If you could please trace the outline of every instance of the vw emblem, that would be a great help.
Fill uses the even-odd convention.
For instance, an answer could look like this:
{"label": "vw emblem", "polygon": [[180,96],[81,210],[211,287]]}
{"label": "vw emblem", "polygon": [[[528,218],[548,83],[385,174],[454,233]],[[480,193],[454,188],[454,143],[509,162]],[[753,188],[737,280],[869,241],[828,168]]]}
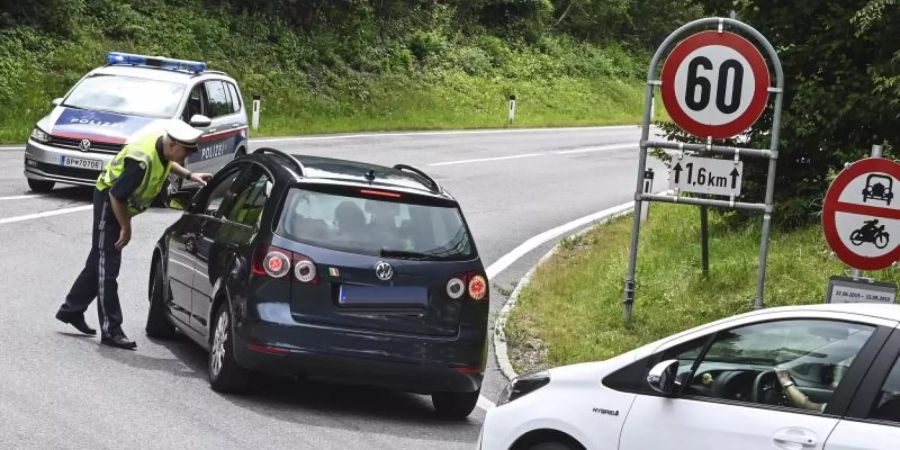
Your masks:
{"label": "vw emblem", "polygon": [[383,281],[387,281],[391,279],[394,273],[392,266],[388,263],[383,261],[379,261],[375,266],[375,273],[378,278]]}
{"label": "vw emblem", "polygon": [[87,139],[82,139],[79,144],[79,147],[82,152],[86,152],[90,150],[91,146],[91,141]]}

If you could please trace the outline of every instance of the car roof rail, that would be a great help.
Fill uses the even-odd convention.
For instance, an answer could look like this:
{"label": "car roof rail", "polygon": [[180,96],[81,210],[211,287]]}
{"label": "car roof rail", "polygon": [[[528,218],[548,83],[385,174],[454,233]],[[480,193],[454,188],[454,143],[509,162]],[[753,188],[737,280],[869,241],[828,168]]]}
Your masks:
{"label": "car roof rail", "polygon": [[393,168],[401,171],[405,170],[413,173],[423,178],[430,183],[429,189],[433,192],[440,193],[441,189],[440,185],[431,177],[421,170],[412,166],[404,164],[396,164]]}
{"label": "car roof rail", "polygon": [[301,177],[305,177],[305,169],[302,163],[295,157],[280,150],[275,149],[267,147],[257,149],[252,154],[260,154],[262,155],[269,154],[277,156],[285,160],[296,169],[296,173]]}

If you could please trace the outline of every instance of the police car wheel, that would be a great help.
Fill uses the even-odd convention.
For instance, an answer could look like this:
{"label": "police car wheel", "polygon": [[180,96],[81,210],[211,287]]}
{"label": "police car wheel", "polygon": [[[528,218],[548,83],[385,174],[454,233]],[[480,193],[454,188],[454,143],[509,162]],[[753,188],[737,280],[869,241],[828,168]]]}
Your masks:
{"label": "police car wheel", "polygon": [[165,314],[165,307],[166,295],[161,266],[157,264],[153,271],[152,280],[149,295],[149,300],[150,304],[148,314],[145,330],[147,336],[152,338],[161,339],[170,339],[174,337],[176,333],[175,327]]}
{"label": "police car wheel", "polygon": [[432,394],[432,403],[438,415],[448,418],[455,419],[465,419],[475,408],[481,390],[473,392],[444,392]]}
{"label": "police car wheel", "polygon": [[33,191],[41,193],[47,193],[51,192],[56,182],[51,181],[37,180],[31,179],[27,179],[28,187]]}
{"label": "police car wheel", "polygon": [[235,360],[233,346],[232,321],[227,302],[223,302],[217,310],[213,329],[211,330],[212,338],[208,364],[209,380],[212,388],[217,391],[222,392],[238,393],[246,390],[250,380],[249,373],[244,369],[238,366]]}

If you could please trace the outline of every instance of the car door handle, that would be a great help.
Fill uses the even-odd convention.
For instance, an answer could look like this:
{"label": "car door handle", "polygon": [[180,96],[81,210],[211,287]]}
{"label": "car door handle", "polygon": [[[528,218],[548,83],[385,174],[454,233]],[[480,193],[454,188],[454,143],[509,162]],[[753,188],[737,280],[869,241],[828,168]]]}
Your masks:
{"label": "car door handle", "polygon": [[808,430],[796,428],[786,428],[775,432],[772,436],[772,440],[778,448],[782,448],[788,450],[800,450],[814,448],[817,446],[818,440],[815,434]]}
{"label": "car door handle", "polygon": [[232,128],[237,128],[242,126],[242,124],[240,123],[234,123],[230,126],[232,126]]}

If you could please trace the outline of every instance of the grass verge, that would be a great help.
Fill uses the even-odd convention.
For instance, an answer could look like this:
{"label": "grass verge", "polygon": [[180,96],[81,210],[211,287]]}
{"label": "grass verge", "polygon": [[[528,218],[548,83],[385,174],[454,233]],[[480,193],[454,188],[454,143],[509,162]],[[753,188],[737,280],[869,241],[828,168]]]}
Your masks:
{"label": "grass verge", "polygon": [[[642,228],[637,274],[638,283],[633,321],[627,325],[622,319],[622,291],[628,256],[632,219],[629,215],[598,227],[582,236],[563,241],[557,254],[537,269],[529,285],[523,291],[505,327],[513,366],[519,374],[540,368],[605,359],[668,335],[714,320],[751,310],[755,293],[761,221],[737,225],[715,214],[710,214],[710,273],[705,277],[700,269],[699,208],[679,205],[653,204],[649,222]],[[766,306],[818,303],[823,302],[828,276],[849,274],[849,269],[833,256],[824,239],[819,225],[788,232],[773,232],[768,261],[766,291]],[[866,274],[877,279],[900,282],[900,270],[893,268]]]}

